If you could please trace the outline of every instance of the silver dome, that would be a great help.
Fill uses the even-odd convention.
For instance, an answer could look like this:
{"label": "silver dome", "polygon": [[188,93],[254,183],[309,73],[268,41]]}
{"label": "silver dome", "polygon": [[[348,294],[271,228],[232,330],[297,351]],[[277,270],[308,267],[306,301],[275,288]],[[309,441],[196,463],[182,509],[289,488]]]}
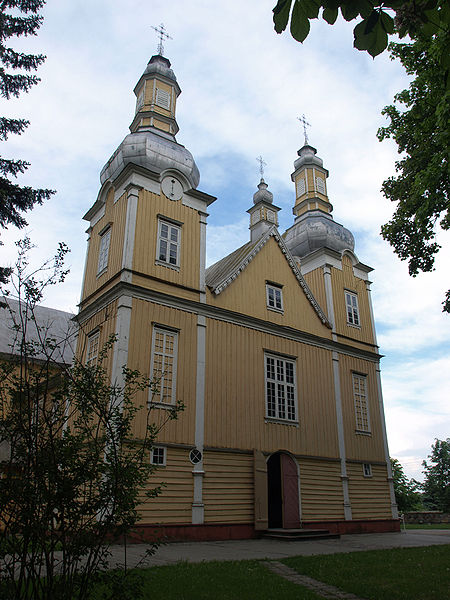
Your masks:
{"label": "silver dome", "polygon": [[262,201],[269,203],[273,203],[273,194],[268,190],[268,186],[261,177],[261,180],[257,187],[258,187],[258,191],[254,193],[253,199],[254,205]]}
{"label": "silver dome", "polygon": [[160,55],[155,55],[151,57],[143,74],[143,76],[150,74],[158,74],[172,80],[176,82],[176,77],[173,71],[170,67],[171,65],[170,61],[166,58]]}
{"label": "silver dome", "polygon": [[331,216],[326,214],[318,210],[313,211],[309,211],[297,218],[293,226],[286,231],[284,238],[287,245],[291,252],[294,256],[303,257],[316,250],[325,247],[340,252],[347,249],[353,251],[355,242],[352,233],[340,224],[335,222]]}
{"label": "silver dome", "polygon": [[192,155],[185,147],[152,131],[140,131],[127,135],[101,171],[100,180],[102,185],[109,180],[112,184],[128,163],[137,165],[159,174],[168,169],[177,170],[185,176],[193,189],[199,185],[200,175]]}

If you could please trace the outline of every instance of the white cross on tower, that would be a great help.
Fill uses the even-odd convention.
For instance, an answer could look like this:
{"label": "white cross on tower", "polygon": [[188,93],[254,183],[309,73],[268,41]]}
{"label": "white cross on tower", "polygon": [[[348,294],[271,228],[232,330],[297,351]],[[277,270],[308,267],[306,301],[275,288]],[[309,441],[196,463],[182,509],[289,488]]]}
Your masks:
{"label": "white cross on tower", "polygon": [[261,179],[263,179],[264,171],[264,167],[268,165],[267,164],[266,161],[265,163],[261,155],[255,159],[260,163],[260,165],[259,172],[260,170]]}
{"label": "white cross on tower", "polygon": [[159,42],[157,48],[158,54],[162,56],[163,56],[164,51],[163,40],[165,38],[170,39],[174,39],[169,35],[168,35],[166,31],[163,23],[161,23],[159,28],[152,26],[151,26],[156,32],[159,36]]}

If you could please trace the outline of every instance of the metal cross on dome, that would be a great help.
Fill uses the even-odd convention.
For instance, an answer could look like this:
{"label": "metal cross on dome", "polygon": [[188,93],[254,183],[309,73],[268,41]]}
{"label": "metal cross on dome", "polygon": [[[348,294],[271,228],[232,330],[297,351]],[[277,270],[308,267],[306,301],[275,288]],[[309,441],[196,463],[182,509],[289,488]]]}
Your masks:
{"label": "metal cross on dome", "polygon": [[260,165],[259,172],[260,170],[261,179],[263,179],[264,173],[264,167],[268,165],[267,164],[263,159],[261,155],[255,159],[260,163]]}
{"label": "metal cross on dome", "polygon": [[159,27],[151,26],[156,32],[159,36],[159,42],[157,48],[158,54],[162,57],[164,52],[163,39],[165,38],[170,39],[174,39],[169,35],[168,35],[166,31],[163,23],[161,23]]}
{"label": "metal cross on dome", "polygon": [[310,123],[307,122],[304,113],[301,118],[299,117],[296,118],[303,124],[304,136],[304,145],[307,145],[308,143],[308,137],[306,128],[307,126],[311,127]]}

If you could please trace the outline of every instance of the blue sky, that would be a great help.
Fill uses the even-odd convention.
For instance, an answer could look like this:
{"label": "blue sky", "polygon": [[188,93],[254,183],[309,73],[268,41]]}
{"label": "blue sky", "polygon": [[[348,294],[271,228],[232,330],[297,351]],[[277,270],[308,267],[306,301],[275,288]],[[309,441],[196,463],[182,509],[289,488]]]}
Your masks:
{"label": "blue sky", "polygon": [[[359,260],[374,267],[372,292],[382,360],[384,399],[391,455],[401,460],[409,477],[421,477],[421,460],[426,458],[435,437],[443,439],[450,435],[450,408],[448,400],[450,385],[449,318],[440,312],[450,269],[450,233],[440,233],[443,247],[433,272],[410,279],[406,264],[400,262],[379,235],[380,225],[388,220],[394,207],[379,192],[383,179],[393,174],[397,155],[394,143],[377,141],[375,133],[385,121],[380,112],[408,82],[402,68],[385,54],[374,60],[352,48],[352,25],[341,21],[332,27],[323,22],[314,22],[310,36],[303,45],[273,31],[271,10],[276,0],[211,2],[207,0],[79,0],[50,0],[44,10],[45,21],[37,37],[23,39],[16,46],[21,50],[46,53],[48,59],[39,72],[42,82],[20,100],[2,101],[1,115],[28,117],[32,123],[24,135],[12,137],[2,149],[4,156],[26,159],[33,164],[20,182],[58,190],[52,199],[30,213],[28,232],[38,247],[33,255],[37,261],[51,255],[60,239],[69,244],[71,273],[65,284],[49,292],[45,304],[74,312],[79,299],[86,243],[84,214],[97,198],[100,170],[127,133],[135,109],[133,89],[158,43],[151,26],[163,22],[172,38],[164,46],[182,90],[177,106],[178,140],[192,152],[201,173],[200,189],[219,198],[210,208],[207,243],[209,264],[248,240],[248,210],[259,179],[257,156],[262,155],[267,164],[264,175],[280,211],[280,230],[293,223],[294,188],[290,178],[297,151],[303,143],[303,130],[296,118],[304,113],[311,124],[308,135],[330,173],[328,189],[336,220],[354,232]],[[17,231],[3,233],[2,255],[12,262]]]}

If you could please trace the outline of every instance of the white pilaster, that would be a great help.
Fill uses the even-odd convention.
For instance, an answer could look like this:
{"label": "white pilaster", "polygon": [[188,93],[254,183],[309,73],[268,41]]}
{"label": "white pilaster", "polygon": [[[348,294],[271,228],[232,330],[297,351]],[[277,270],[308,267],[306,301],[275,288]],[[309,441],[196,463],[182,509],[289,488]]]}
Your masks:
{"label": "white pilaster", "polygon": [[202,460],[194,466],[192,473],[194,478],[194,495],[192,507],[192,524],[200,524],[204,522],[203,485],[204,468],[203,463],[204,429],[204,408],[205,380],[206,340],[206,317],[199,315],[197,318],[197,362],[196,385],[196,402],[195,425],[195,446],[202,454]]}
{"label": "white pilaster", "polygon": [[334,386],[336,407],[337,425],[338,439],[340,459],[341,469],[341,476],[344,504],[344,514],[345,520],[352,520],[352,512],[348,484],[348,477],[346,465],[346,456],[344,431],[342,405],[339,366],[339,357],[337,352],[333,352],[332,355],[333,366]]}
{"label": "white pilaster", "polygon": [[365,280],[365,282],[368,298],[371,323],[374,342],[375,345],[377,345],[377,340],[376,333],[375,324],[371,294],[371,289],[370,287],[371,283],[369,280]]}
{"label": "white pilaster", "polygon": [[331,276],[331,267],[328,265],[324,265],[323,268],[325,289],[327,306],[328,318],[332,326],[332,337],[336,342],[335,316],[334,309]]}
{"label": "white pilaster", "polygon": [[206,239],[207,213],[201,212],[199,210],[200,234],[200,247],[199,274],[199,280],[200,298],[200,302],[206,302],[206,285],[205,281],[206,259]]}
{"label": "white pilaster", "polygon": [[391,504],[392,519],[398,519],[398,509],[395,496],[393,481],[393,477],[390,459],[387,437],[384,409],[382,392],[381,381],[381,370],[378,362],[376,369],[377,389],[379,406],[381,421],[382,436],[387,469]]}
{"label": "white pilaster", "polygon": [[83,273],[82,286],[81,294],[80,299],[80,304],[82,300],[84,295],[84,291],[86,283],[86,276],[87,264],[90,246],[92,227],[89,227],[86,231],[88,237],[87,238],[87,245],[85,257]]}
{"label": "white pilaster", "polygon": [[132,273],[133,257],[135,238],[136,220],[137,216],[138,196],[140,187],[132,184],[130,184],[126,187],[127,195],[127,206],[126,221],[124,235],[122,263],[122,269],[125,270],[122,274],[121,279],[123,281],[131,282]]}
{"label": "white pilaster", "polygon": [[124,379],[122,371],[123,366],[127,366],[128,356],[128,348],[131,319],[132,301],[132,296],[123,295],[119,298],[116,316],[116,321],[115,334],[117,339],[113,347],[113,360],[111,378],[111,384],[123,389],[124,383]]}

